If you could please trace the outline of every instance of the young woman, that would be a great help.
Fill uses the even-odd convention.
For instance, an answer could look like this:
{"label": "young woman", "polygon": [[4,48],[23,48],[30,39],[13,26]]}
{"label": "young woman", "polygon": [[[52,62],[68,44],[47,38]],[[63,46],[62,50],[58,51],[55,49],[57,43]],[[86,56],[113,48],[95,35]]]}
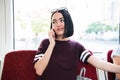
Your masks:
{"label": "young woman", "polygon": [[80,60],[84,62],[84,63],[88,63],[91,64],[96,67],[100,69],[112,72],[119,73],[120,73],[120,67],[116,65],[100,60],[95,57],[92,53],[92,52],[84,48],[84,46],[77,42],[69,39],[73,34],[74,33],[73,24],[71,17],[67,9],[65,8],[60,8],[62,9],[57,9],[52,12],[51,19],[51,29],[48,34],[49,36],[49,38],[48,39],[44,39],[41,43],[38,49],[38,51],[36,55],[35,54],[34,63],[34,67],[36,71],[36,72],[40,77],[40,79],[38,80],[76,80],[77,70],[78,61]]}
{"label": "young woman", "polygon": [[[113,59],[113,63],[120,66],[120,46],[117,47],[119,48],[114,49],[112,53],[111,58]],[[120,74],[116,73],[116,79],[114,80],[120,80]]]}

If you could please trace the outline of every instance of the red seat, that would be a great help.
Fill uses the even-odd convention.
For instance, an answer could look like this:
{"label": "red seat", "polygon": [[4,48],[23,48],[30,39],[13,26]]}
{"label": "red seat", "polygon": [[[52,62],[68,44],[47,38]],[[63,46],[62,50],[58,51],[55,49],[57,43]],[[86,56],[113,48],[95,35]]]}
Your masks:
{"label": "red seat", "polygon": [[[113,50],[109,50],[107,54],[107,61],[111,63],[113,63],[113,59],[112,61],[111,56]],[[115,73],[109,72],[108,73],[108,80],[115,80]]]}
{"label": "red seat", "polygon": [[4,60],[3,68],[2,73],[1,80],[37,80],[37,76],[34,69],[33,65],[33,61],[36,51],[34,50],[21,50],[17,51],[13,51],[6,54]]}
{"label": "red seat", "polygon": [[96,68],[93,66],[89,64],[86,64],[81,61],[79,61],[78,68],[78,76],[80,73],[80,71],[82,67],[85,67],[86,68],[86,72],[85,77],[91,78],[93,80],[98,80]]}
{"label": "red seat", "polygon": [[[38,76],[36,75],[35,70],[33,66],[33,60],[36,53],[36,50],[17,50],[19,51],[14,51],[7,53],[4,59],[4,62],[3,67],[1,80],[37,80]],[[81,68],[84,67],[86,68],[86,74],[85,76],[90,78],[94,80],[98,80],[97,77],[96,68],[89,64],[84,64],[84,63],[80,61],[78,65],[78,75],[79,73]]]}

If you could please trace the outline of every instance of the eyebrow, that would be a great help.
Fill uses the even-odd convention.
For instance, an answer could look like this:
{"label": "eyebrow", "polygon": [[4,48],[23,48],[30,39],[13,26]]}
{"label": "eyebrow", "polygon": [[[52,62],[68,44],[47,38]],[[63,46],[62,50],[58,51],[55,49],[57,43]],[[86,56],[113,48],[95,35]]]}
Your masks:
{"label": "eyebrow", "polygon": [[[64,19],[64,17],[60,17],[62,18],[59,18],[59,20]],[[52,20],[56,20],[58,19],[54,19]]]}
{"label": "eyebrow", "polygon": [[60,17],[62,18],[59,18],[59,20],[64,19],[64,17]]}

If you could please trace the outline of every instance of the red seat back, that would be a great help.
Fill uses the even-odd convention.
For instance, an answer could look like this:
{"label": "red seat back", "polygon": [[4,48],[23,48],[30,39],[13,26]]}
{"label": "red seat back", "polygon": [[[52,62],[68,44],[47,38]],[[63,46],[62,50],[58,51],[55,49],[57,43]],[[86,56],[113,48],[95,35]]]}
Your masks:
{"label": "red seat back", "polygon": [[[107,61],[111,63],[113,63],[113,59],[112,61],[111,56],[113,50],[109,50],[107,54]],[[115,73],[109,72],[108,73],[108,80],[115,80]]]}
{"label": "red seat back", "polygon": [[18,51],[14,51],[10,52],[5,55],[3,67],[1,80],[37,80],[37,76],[34,69],[33,65],[33,61],[36,51],[34,50],[20,50]]}
{"label": "red seat back", "polygon": [[89,64],[86,64],[81,61],[79,61],[78,68],[78,76],[80,73],[80,71],[82,67],[85,67],[86,68],[86,72],[85,77],[91,78],[93,80],[98,80],[96,68],[93,66]]}
{"label": "red seat back", "polygon": [[[36,53],[36,51],[34,50],[21,50],[17,51],[13,51],[6,54],[4,61],[3,69],[2,74],[2,76],[1,80],[37,80],[38,77],[35,72],[33,65],[33,60]],[[94,80],[98,80],[97,77],[96,68],[89,64],[84,64],[83,62],[79,61],[78,68],[78,74],[80,73],[80,69],[83,67],[87,68],[86,69],[86,74],[85,76],[90,78]]]}

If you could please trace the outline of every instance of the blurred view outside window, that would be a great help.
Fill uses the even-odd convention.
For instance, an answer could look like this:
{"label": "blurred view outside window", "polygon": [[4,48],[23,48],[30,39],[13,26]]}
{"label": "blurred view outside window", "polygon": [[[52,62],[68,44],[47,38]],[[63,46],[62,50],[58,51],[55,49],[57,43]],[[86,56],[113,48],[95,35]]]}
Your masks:
{"label": "blurred view outside window", "polygon": [[71,38],[78,41],[86,47],[86,48],[96,52],[101,52],[106,51],[115,47],[119,44],[119,22],[120,17],[119,8],[120,3],[119,0],[14,0],[14,12],[15,24],[14,28],[15,40],[15,49],[37,49],[42,39],[48,37],[48,32],[50,28],[50,21],[51,9],[62,7],[67,7],[72,17],[74,24],[74,28],[75,32],[73,36]]}

